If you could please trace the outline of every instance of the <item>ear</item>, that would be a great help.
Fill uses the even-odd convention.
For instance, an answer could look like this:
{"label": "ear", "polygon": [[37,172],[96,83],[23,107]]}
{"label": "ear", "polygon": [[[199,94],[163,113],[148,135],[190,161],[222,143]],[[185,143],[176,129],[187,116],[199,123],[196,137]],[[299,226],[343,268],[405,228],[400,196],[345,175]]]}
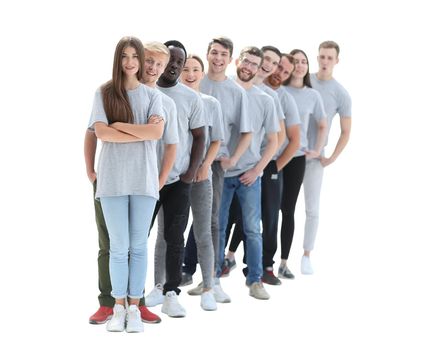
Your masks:
{"label": "ear", "polygon": [[[238,66],[240,61],[238,57],[235,61],[235,65]],[[231,57],[230,64],[232,60],[232,59]]]}
{"label": "ear", "polygon": [[229,60],[229,65],[232,61],[233,59],[232,55]]}

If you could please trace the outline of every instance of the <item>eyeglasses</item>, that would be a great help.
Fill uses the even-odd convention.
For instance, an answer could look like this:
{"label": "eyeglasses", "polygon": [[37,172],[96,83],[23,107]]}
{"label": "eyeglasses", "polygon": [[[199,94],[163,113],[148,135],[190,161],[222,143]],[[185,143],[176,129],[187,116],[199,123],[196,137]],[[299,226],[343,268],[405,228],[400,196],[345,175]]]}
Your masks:
{"label": "eyeglasses", "polygon": [[249,60],[245,57],[244,56],[241,60],[241,63],[244,65],[248,65],[254,69],[258,69],[259,65],[259,64],[256,63]]}

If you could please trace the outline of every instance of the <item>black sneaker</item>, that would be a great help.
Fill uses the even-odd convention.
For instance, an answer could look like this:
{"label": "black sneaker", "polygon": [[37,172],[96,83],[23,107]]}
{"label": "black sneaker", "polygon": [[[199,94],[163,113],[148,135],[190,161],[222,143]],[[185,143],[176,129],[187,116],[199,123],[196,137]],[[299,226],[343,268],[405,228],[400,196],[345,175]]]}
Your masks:
{"label": "black sneaker", "polygon": [[228,260],[230,259],[225,258],[224,261],[220,277],[228,277],[231,271],[236,267],[236,263],[235,259],[232,261]]}
{"label": "black sneaker", "polygon": [[182,273],[182,279],[180,285],[181,286],[185,286],[189,285],[193,283],[192,277],[193,276],[187,273],[183,272]]}
{"label": "black sneaker", "polygon": [[291,272],[286,265],[284,266],[281,265],[278,270],[278,276],[279,278],[290,279],[295,279],[295,277]]}
{"label": "black sneaker", "polygon": [[272,270],[264,270],[263,273],[261,280],[265,283],[271,285],[281,285],[281,283],[280,279],[275,276]]}

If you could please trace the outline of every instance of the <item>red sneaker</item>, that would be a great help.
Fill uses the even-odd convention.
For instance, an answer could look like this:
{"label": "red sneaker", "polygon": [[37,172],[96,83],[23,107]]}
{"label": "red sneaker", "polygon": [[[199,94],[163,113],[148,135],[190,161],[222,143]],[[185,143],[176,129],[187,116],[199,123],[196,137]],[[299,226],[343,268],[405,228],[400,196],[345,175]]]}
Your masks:
{"label": "red sneaker", "polygon": [[112,317],[113,313],[113,309],[112,307],[104,306],[100,306],[98,310],[89,318],[89,323],[92,324],[102,324],[104,323]]}
{"label": "red sneaker", "polygon": [[161,322],[161,318],[157,315],[151,312],[146,306],[142,305],[138,307],[141,313],[141,317],[143,322],[148,323],[159,323]]}

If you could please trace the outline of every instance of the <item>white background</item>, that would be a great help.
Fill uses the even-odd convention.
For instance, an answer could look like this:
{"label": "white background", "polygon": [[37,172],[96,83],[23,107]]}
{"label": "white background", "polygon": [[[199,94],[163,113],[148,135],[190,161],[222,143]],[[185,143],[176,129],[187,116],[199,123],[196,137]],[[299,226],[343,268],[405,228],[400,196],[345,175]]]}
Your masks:
{"label": "white background", "polygon": [[[0,227],[1,308],[0,325],[4,349],[43,348],[69,349],[80,348],[121,348],[129,346],[165,348],[246,348],[321,349],[389,348],[419,349],[420,300],[419,223],[420,210],[419,161],[420,97],[420,55],[418,14],[412,1],[286,1],[152,1],[87,1],[81,6],[77,2],[43,1],[17,1],[0,4],[1,201],[2,205]],[[110,78],[115,45],[123,35],[134,35],[144,41],[177,39],[184,43],[189,52],[196,52],[204,58],[207,44],[215,35],[226,35],[235,42],[234,56],[246,45],[276,45],[283,53],[299,47],[308,53],[311,71],[317,70],[316,60],[318,43],[331,38],[341,45],[340,63],[335,70],[336,78],[348,89],[353,99],[353,129],[350,144],[338,161],[326,170],[322,199],[322,215],[316,249],[313,255],[316,274],[312,277],[299,275],[304,214],[301,196],[297,209],[295,238],[290,257],[290,267],[297,277],[295,281],[285,281],[281,287],[267,287],[272,297],[267,303],[250,298],[239,268],[221,282],[234,301],[229,305],[220,305],[217,313],[200,310],[199,299],[188,296],[184,288],[180,298],[189,313],[185,319],[170,319],[164,315],[160,325],[146,325],[144,334],[108,334],[103,326],[88,325],[88,317],[97,309],[97,239],[90,185],[85,174],[83,155],[83,140],[95,89]],[[152,289],[152,267],[150,263],[147,288]],[[155,230],[150,239],[150,259],[153,254]],[[336,139],[334,131],[330,139],[330,149]],[[195,283],[201,280],[197,273]]]}

